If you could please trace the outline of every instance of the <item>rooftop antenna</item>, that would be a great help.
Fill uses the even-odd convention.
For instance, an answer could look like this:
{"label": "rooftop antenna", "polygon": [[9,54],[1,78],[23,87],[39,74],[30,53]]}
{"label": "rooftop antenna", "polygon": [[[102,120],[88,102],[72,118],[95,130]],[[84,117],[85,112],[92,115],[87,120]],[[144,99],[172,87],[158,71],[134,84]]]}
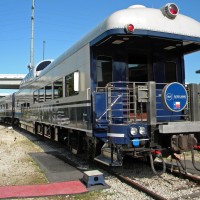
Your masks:
{"label": "rooftop antenna", "polygon": [[31,23],[32,27],[31,25],[31,37],[30,52],[30,70],[34,68],[34,14],[35,0],[32,0],[32,10]]}

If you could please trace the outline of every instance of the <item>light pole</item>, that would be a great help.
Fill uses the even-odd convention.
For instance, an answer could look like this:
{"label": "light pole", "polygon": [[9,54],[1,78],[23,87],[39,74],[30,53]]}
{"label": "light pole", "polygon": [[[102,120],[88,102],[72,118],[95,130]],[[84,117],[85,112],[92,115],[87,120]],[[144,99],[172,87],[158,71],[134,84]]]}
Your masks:
{"label": "light pole", "polygon": [[30,69],[33,69],[34,67],[34,12],[35,2],[36,1],[32,0],[32,9],[31,24],[31,37],[30,52]]}
{"label": "light pole", "polygon": [[43,59],[44,61],[45,49],[45,41],[43,41]]}

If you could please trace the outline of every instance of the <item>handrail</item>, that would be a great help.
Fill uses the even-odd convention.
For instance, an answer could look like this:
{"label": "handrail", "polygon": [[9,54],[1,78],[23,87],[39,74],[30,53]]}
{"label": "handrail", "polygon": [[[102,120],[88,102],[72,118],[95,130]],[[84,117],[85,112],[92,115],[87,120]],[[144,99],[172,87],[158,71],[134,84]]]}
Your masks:
{"label": "handrail", "polygon": [[[103,114],[97,119],[95,120],[97,121],[101,120],[101,118],[111,109],[107,108]],[[116,99],[115,99],[111,105],[111,108],[114,104],[115,106],[115,104],[118,100],[121,96],[122,98],[122,95],[118,95]]]}

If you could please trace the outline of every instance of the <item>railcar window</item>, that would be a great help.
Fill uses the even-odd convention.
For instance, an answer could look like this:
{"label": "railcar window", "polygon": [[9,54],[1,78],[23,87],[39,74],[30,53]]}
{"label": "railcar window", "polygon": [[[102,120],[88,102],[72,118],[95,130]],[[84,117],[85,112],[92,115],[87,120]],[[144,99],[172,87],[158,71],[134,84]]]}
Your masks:
{"label": "railcar window", "polygon": [[37,67],[36,71],[40,71],[46,68],[51,62],[52,61],[42,61]]}
{"label": "railcar window", "polygon": [[54,82],[54,99],[63,97],[63,79],[62,78]]}
{"label": "railcar window", "polygon": [[[19,107],[19,100],[17,100],[16,105],[16,107]],[[34,103],[35,103],[35,102],[34,101]]]}
{"label": "railcar window", "polygon": [[52,99],[52,85],[49,85],[45,87],[45,101],[48,101]]}
{"label": "railcar window", "polygon": [[39,102],[44,102],[44,88],[41,88],[39,91]]}
{"label": "railcar window", "polygon": [[74,73],[70,74],[65,77],[65,95],[66,97],[69,96],[77,95],[78,93],[78,91],[75,91],[74,88]]}
{"label": "railcar window", "polygon": [[97,57],[96,69],[97,73],[97,86],[100,87],[105,87],[107,83],[112,82],[113,78],[112,80],[112,59],[113,58],[104,56],[101,56]]}
{"label": "railcar window", "polygon": [[173,82],[177,81],[177,75],[176,71],[177,73],[176,67],[176,63],[174,62],[166,62],[165,65],[165,78],[167,83]]}
{"label": "railcar window", "polygon": [[[35,91],[34,91],[33,95],[34,101],[32,102],[36,103],[39,102],[38,93],[40,92],[37,90]],[[18,101],[18,103],[19,103],[19,102]]]}
{"label": "railcar window", "polygon": [[147,60],[146,56],[140,55],[129,55],[128,61],[129,77],[129,81],[136,82],[144,82],[148,81],[148,77],[147,64]]}

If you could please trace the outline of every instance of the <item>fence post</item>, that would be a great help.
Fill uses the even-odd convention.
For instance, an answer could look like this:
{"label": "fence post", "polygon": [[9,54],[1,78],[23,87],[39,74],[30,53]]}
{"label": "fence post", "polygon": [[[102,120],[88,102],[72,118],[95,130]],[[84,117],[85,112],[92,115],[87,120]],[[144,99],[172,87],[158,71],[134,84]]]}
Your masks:
{"label": "fence post", "polygon": [[151,81],[152,82],[148,82],[149,96],[149,101],[147,103],[147,116],[148,124],[151,125],[155,125],[157,123],[156,114],[156,86],[155,82]]}

